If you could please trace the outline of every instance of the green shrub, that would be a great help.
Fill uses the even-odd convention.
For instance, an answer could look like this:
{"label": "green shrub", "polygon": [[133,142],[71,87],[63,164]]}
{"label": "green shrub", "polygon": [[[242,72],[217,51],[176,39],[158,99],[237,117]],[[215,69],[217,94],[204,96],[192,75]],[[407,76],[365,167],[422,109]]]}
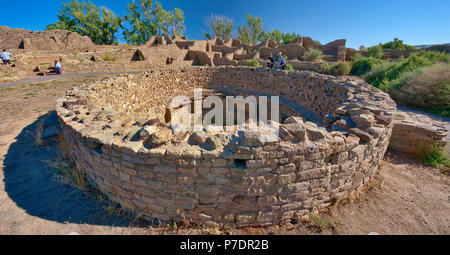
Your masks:
{"label": "green shrub", "polygon": [[295,69],[294,68],[291,64],[287,63],[286,66],[287,71],[291,71]]}
{"label": "green shrub", "polygon": [[[399,103],[415,107],[426,111],[435,113],[446,116],[450,116],[450,54],[434,51],[420,51],[410,55],[408,58],[403,58],[396,61],[390,61],[370,59],[368,57],[356,56],[353,61],[352,73],[362,75],[367,82],[380,89],[387,92]],[[371,70],[364,74],[369,69]]]}
{"label": "green shrub", "polygon": [[374,66],[381,63],[382,61],[383,60],[377,58],[371,57],[365,57],[359,54],[357,54],[353,57],[352,62],[352,64],[351,73],[355,75],[361,76],[371,71]]}
{"label": "green shrub", "polygon": [[421,157],[424,163],[429,166],[436,168],[446,167],[450,167],[450,160],[445,154],[443,147],[441,146],[436,142],[432,142],[432,143],[425,146],[422,146],[419,150],[421,154]]}
{"label": "green shrub", "polygon": [[252,59],[247,62],[247,66],[256,67],[262,67],[262,66],[258,60],[256,59]]}
{"label": "green shrub", "polygon": [[327,74],[329,74],[337,76],[341,76],[348,75],[350,72],[351,68],[351,64],[347,62],[338,62],[336,63],[331,64],[327,63],[323,64],[320,69],[319,72]]}
{"label": "green shrub", "polygon": [[440,63],[429,67],[423,67],[418,69],[413,72],[411,71],[406,73],[401,76],[403,80],[403,84],[398,84],[391,92],[391,94],[394,99],[402,104],[408,105],[446,116],[450,116],[450,64],[444,63]]}
{"label": "green shrub", "polygon": [[104,54],[100,57],[105,61],[116,61],[116,56],[111,54]]}
{"label": "green shrub", "polygon": [[303,59],[307,61],[312,61],[312,62],[321,60],[323,55],[323,52],[321,50],[313,48],[311,48],[304,54]]}
{"label": "green shrub", "polygon": [[379,59],[380,59],[384,56],[384,52],[382,46],[380,45],[376,45],[378,46],[373,46],[369,48],[367,54],[369,57],[373,57]]}
{"label": "green shrub", "polygon": [[[397,79],[398,73],[395,71],[397,70],[400,63],[396,62],[392,62],[384,61],[379,64],[375,65],[370,72],[365,75],[364,76],[365,80],[369,83],[376,87],[380,88],[383,84],[384,87],[390,87],[389,83],[392,81]],[[387,91],[387,88],[383,90]]]}
{"label": "green shrub", "polygon": [[415,56],[419,57],[424,58],[433,62],[443,62],[450,63],[450,54],[444,52],[438,51],[421,51],[411,54],[411,56]]}
{"label": "green shrub", "polygon": [[440,61],[449,62],[449,54],[438,52],[428,51],[420,51],[422,52],[415,53],[406,59],[391,62],[383,61],[372,68],[372,70],[364,76],[365,80],[369,83],[385,91],[389,91],[392,87],[397,89],[405,84],[408,77],[419,68],[434,65],[435,63]]}
{"label": "green shrub", "polygon": [[394,40],[386,43],[382,44],[382,48],[385,49],[396,49],[400,50],[405,49],[413,49],[414,47],[403,43],[403,41],[398,39],[399,38],[394,38]]}

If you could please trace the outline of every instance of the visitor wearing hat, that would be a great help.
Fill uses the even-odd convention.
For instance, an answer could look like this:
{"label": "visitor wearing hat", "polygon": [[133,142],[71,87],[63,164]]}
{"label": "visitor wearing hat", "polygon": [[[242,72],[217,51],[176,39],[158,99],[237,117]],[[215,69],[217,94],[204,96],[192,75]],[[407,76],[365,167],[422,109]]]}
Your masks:
{"label": "visitor wearing hat", "polygon": [[287,66],[286,65],[286,61],[282,54],[282,52],[280,52],[277,54],[278,60],[278,65],[280,70],[286,70]]}

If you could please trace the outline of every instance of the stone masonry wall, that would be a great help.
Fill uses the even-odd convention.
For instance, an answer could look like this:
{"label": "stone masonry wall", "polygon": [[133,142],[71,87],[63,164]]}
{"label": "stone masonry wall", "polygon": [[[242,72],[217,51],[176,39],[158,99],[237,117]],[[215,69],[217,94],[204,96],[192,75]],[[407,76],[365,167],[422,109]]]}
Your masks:
{"label": "stone masonry wall", "polygon": [[[309,72],[286,72],[242,67],[234,68],[212,68],[191,67],[182,69],[158,70],[141,74],[127,75],[75,88],[57,101],[57,111],[70,155],[78,167],[84,171],[92,184],[96,186],[112,200],[131,210],[162,220],[188,221],[213,226],[262,226],[276,224],[300,218],[315,208],[324,207],[343,198],[366,183],[374,175],[389,143],[396,106],[389,96],[365,83]],[[153,118],[152,111],[142,106],[161,97],[159,110],[168,102],[161,95],[175,95],[196,87],[210,88],[227,86],[281,96],[303,105],[323,119],[325,123],[312,123],[297,117],[291,117],[281,124],[280,137],[267,143],[261,131],[218,132],[207,128],[199,132],[172,130],[166,122],[154,120],[144,123],[137,118]],[[132,137],[126,131],[137,130]],[[106,111],[108,102],[113,109]]]}

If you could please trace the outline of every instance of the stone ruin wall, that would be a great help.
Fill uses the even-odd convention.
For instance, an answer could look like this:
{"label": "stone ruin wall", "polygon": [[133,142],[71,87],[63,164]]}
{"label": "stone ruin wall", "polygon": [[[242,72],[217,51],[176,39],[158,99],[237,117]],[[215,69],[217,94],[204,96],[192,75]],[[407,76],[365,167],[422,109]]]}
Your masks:
{"label": "stone ruin wall", "polygon": [[218,37],[208,40],[188,40],[185,38],[178,37],[152,36],[145,45],[136,50],[131,61],[138,61],[151,60],[162,64],[175,62],[190,61],[192,65],[223,66],[229,66],[246,65],[249,60],[257,60],[265,67],[265,62],[270,53],[276,56],[278,52],[282,52],[284,56],[288,56],[288,63],[299,69],[305,67],[306,70],[317,70],[320,65],[308,62],[302,63],[304,54],[311,48],[319,49],[324,52],[323,59],[330,62],[341,61],[349,61],[358,51],[346,47],[346,39],[336,40],[324,45],[318,44],[308,37],[299,37],[287,44],[282,44],[276,41],[271,40],[267,40],[257,44],[251,44],[243,42],[237,39],[224,40]]}
{"label": "stone ruin wall", "polygon": [[23,29],[13,29],[8,27],[0,26],[0,48],[5,49],[21,49],[35,51],[76,50],[84,50],[91,49],[95,46],[92,41],[88,36],[82,36],[75,32],[57,29],[46,31],[34,31]]}
{"label": "stone ruin wall", "polygon": [[[384,93],[364,83],[308,72],[281,72],[243,67],[233,68],[189,68],[156,71],[133,75],[123,75],[117,78],[75,88],[57,102],[57,112],[61,123],[69,154],[79,168],[86,173],[88,179],[112,200],[131,210],[162,220],[188,221],[213,226],[261,226],[277,224],[300,218],[315,208],[327,206],[343,198],[369,181],[376,171],[389,143],[393,125],[393,118],[396,108],[395,103]],[[292,118],[281,126],[279,140],[267,143],[261,140],[261,134],[252,132],[235,133],[231,134],[207,132],[207,143],[213,141],[214,148],[187,143],[185,135],[181,138],[171,130],[166,142],[158,146],[147,146],[146,140],[128,140],[113,129],[122,130],[133,121],[124,121],[126,109],[141,109],[139,102],[120,110],[117,102],[130,101],[132,94],[144,101],[151,101],[165,93],[173,94],[196,87],[209,87],[230,86],[285,97],[303,104],[320,117],[324,117],[325,122],[316,124]],[[111,110],[105,117],[106,98],[118,111]],[[130,92],[116,98],[109,88]],[[137,84],[158,84],[145,92]],[[338,127],[336,122],[349,119],[354,121],[346,128],[341,122]],[[159,131],[169,129],[160,123]],[[123,124],[119,127],[113,123],[117,121]]]}

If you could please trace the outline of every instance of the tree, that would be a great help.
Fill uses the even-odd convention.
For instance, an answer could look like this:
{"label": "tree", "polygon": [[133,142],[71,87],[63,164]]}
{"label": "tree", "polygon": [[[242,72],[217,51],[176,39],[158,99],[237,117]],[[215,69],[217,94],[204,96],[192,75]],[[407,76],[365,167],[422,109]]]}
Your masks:
{"label": "tree", "polygon": [[283,37],[283,33],[282,33],[277,29],[278,30],[274,30],[267,32],[266,37],[267,35],[266,39],[269,40],[273,40],[278,42],[282,42],[281,41]]}
{"label": "tree", "polygon": [[207,39],[211,39],[216,36],[225,40],[231,39],[231,35],[233,30],[233,20],[225,16],[219,15],[211,15],[208,19],[207,23],[210,29],[210,33],[204,33],[205,38]]}
{"label": "tree", "polygon": [[161,30],[162,20],[166,14],[163,12],[161,3],[155,2],[151,0],[138,0],[138,4],[133,0],[133,2],[128,4],[127,7],[129,14],[125,16],[125,20],[131,24],[131,29],[125,29],[123,33],[125,39],[128,43],[135,44],[143,44],[147,42],[150,38],[150,37],[158,34],[158,30]]}
{"label": "tree", "polygon": [[284,44],[288,44],[289,43],[294,39],[298,37],[300,37],[300,35],[295,33],[283,33],[278,30],[273,30],[266,33],[265,39],[270,40],[281,42]]}
{"label": "tree", "polygon": [[80,2],[77,0],[72,0],[67,3],[62,4],[63,8],[59,12],[57,16],[59,20],[53,24],[50,24],[45,27],[49,30],[58,29],[63,29],[79,33],[81,35],[89,36],[95,44],[112,44],[117,43],[116,33],[121,26],[122,22],[122,18],[116,15],[111,11],[105,7],[98,7],[91,2],[86,3],[85,1]]}
{"label": "tree", "polygon": [[246,17],[247,23],[247,24],[238,28],[239,34],[239,39],[244,42],[251,43],[257,43],[262,41],[266,38],[266,34],[262,28],[261,21],[261,17],[253,17],[249,14],[248,13]]}
{"label": "tree", "polygon": [[171,30],[172,36],[179,35],[177,36],[182,36],[184,29],[185,31],[184,19],[185,21],[184,13],[181,9],[177,8],[173,8],[175,10],[168,12],[167,21],[167,30]]}
{"label": "tree", "polygon": [[399,38],[394,38],[394,40],[390,42],[388,42],[384,44],[382,44],[382,48],[385,49],[413,49],[414,47],[403,43],[403,41],[398,39]]}
{"label": "tree", "polygon": [[294,31],[294,33],[290,34],[292,33],[283,33],[282,36],[282,42],[283,44],[287,44],[291,42],[293,40],[298,37],[300,37],[300,35],[295,33]]}
{"label": "tree", "polygon": [[167,11],[162,8],[162,4],[160,2],[151,0],[138,0],[137,4],[135,0],[133,2],[127,5],[127,7],[129,14],[125,16],[125,20],[130,23],[132,29],[125,29],[123,34],[127,42],[135,45],[146,43],[153,35],[163,35],[168,36],[171,32],[172,36],[177,35],[182,35],[185,28],[184,23],[185,18],[184,13],[181,9],[175,7],[173,11]]}

